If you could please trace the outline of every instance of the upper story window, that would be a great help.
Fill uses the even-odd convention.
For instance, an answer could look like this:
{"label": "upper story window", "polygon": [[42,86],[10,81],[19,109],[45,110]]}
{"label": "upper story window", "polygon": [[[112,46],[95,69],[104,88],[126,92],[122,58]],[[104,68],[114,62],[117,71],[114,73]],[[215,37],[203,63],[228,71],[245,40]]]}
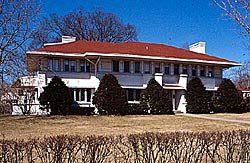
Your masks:
{"label": "upper story window", "polygon": [[192,76],[196,76],[196,65],[193,65],[192,68]]}
{"label": "upper story window", "polygon": [[155,70],[155,73],[160,73],[161,72],[160,69],[160,63],[156,63],[154,66]]}
{"label": "upper story window", "polygon": [[76,72],[76,61],[74,60],[70,60],[70,72]]}
{"label": "upper story window", "polygon": [[74,60],[65,59],[64,62],[64,71],[67,72],[76,72],[76,61]]}
{"label": "upper story window", "polygon": [[128,61],[124,61],[124,72],[130,72],[130,62]]}
{"label": "upper story window", "polygon": [[60,71],[60,60],[58,59],[48,59],[48,69],[54,71],[58,71],[56,72]]}
{"label": "upper story window", "polygon": [[213,78],[214,76],[213,71],[213,67],[209,67],[208,70],[208,76],[209,78]]}
{"label": "upper story window", "polygon": [[80,63],[80,72],[90,72],[90,66],[91,66],[89,62],[85,60],[81,60]]}
{"label": "upper story window", "polygon": [[145,74],[149,74],[150,72],[150,63],[148,62],[144,62],[144,72]]}
{"label": "upper story window", "polygon": [[188,71],[187,66],[188,65],[183,65],[182,70],[182,74],[187,74],[188,73],[187,69]]}
{"label": "upper story window", "polygon": [[169,64],[165,64],[165,72],[163,72],[167,75],[171,74],[170,73],[170,69],[169,66],[170,68]]}
{"label": "upper story window", "polygon": [[65,72],[69,72],[69,61],[70,60],[66,59],[64,61],[64,70]]}
{"label": "upper story window", "polygon": [[174,64],[174,75],[179,75],[179,64]]}
{"label": "upper story window", "polygon": [[208,77],[212,78],[213,76],[214,78],[213,72],[214,71],[208,71]]}
{"label": "upper story window", "polygon": [[134,63],[135,65],[134,64],[135,69],[135,73],[140,73],[140,62],[136,62]]}
{"label": "upper story window", "polygon": [[205,76],[205,67],[203,66],[201,66],[200,71],[200,76],[203,77]]}
{"label": "upper story window", "polygon": [[119,72],[119,61],[113,60],[112,62],[112,66],[113,72]]}

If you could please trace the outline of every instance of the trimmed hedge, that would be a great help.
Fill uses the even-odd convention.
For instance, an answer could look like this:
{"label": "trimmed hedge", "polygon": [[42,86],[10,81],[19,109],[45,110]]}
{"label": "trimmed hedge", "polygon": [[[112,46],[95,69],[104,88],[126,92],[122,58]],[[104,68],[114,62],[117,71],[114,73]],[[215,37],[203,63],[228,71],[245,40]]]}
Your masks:
{"label": "trimmed hedge", "polygon": [[203,132],[199,133],[185,132],[153,133],[132,134],[124,136],[120,135],[116,136],[83,136],[85,137],[64,135],[32,139],[25,140],[13,139],[15,140],[0,139],[0,162],[34,162],[49,163],[88,162],[124,162],[128,163],[141,162],[145,163],[154,162],[176,162],[180,163],[195,162],[231,162],[250,162],[250,130],[238,130],[236,131],[214,132]]}

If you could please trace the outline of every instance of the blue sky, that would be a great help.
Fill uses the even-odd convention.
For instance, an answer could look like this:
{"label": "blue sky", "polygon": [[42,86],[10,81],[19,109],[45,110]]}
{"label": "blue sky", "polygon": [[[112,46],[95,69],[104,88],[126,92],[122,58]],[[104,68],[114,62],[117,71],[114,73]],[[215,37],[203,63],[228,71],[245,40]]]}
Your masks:
{"label": "blue sky", "polygon": [[231,20],[227,20],[226,18],[221,16],[223,13],[219,8],[214,5],[212,0],[167,0],[163,1],[159,0],[99,0],[42,0],[44,10],[43,12],[44,16],[51,13],[56,13],[60,15],[63,15],[75,9],[82,8],[90,12],[95,7],[104,9],[104,11],[114,13],[125,23],[129,23],[135,25],[138,32],[138,41],[142,42],[159,43],[180,47],[187,43],[191,44],[200,41],[206,41],[206,53],[212,55],[240,62],[250,59],[250,51],[247,50],[247,39],[243,37],[240,33],[241,32],[239,26]]}

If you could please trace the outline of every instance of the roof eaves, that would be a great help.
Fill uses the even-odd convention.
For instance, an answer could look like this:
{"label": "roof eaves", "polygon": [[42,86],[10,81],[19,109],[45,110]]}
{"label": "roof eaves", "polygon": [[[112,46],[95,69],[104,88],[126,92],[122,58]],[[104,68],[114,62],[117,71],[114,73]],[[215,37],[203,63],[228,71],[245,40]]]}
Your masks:
{"label": "roof eaves", "polygon": [[85,52],[84,54],[78,53],[69,53],[55,52],[38,51],[29,51],[25,53],[30,54],[45,55],[59,56],[63,56],[76,57],[84,57],[86,56]]}

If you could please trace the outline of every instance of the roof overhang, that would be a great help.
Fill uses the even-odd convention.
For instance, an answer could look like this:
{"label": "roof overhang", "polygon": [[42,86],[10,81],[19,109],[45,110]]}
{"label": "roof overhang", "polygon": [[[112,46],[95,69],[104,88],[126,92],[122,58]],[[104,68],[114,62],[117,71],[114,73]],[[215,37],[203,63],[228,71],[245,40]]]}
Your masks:
{"label": "roof overhang", "polygon": [[69,53],[51,52],[32,51],[28,51],[27,54],[47,55],[50,56],[58,56],[77,57],[82,57],[91,56],[110,57],[121,57],[128,58],[147,59],[161,60],[172,61],[176,61],[187,62],[202,63],[213,64],[217,64],[227,66],[231,66],[229,67],[236,66],[241,66],[242,64],[234,62],[229,62],[211,61],[207,60],[191,59],[176,58],[170,57],[149,56],[136,55],[132,54],[128,54],[110,53],[101,53],[87,52],[82,54],[80,53]]}

